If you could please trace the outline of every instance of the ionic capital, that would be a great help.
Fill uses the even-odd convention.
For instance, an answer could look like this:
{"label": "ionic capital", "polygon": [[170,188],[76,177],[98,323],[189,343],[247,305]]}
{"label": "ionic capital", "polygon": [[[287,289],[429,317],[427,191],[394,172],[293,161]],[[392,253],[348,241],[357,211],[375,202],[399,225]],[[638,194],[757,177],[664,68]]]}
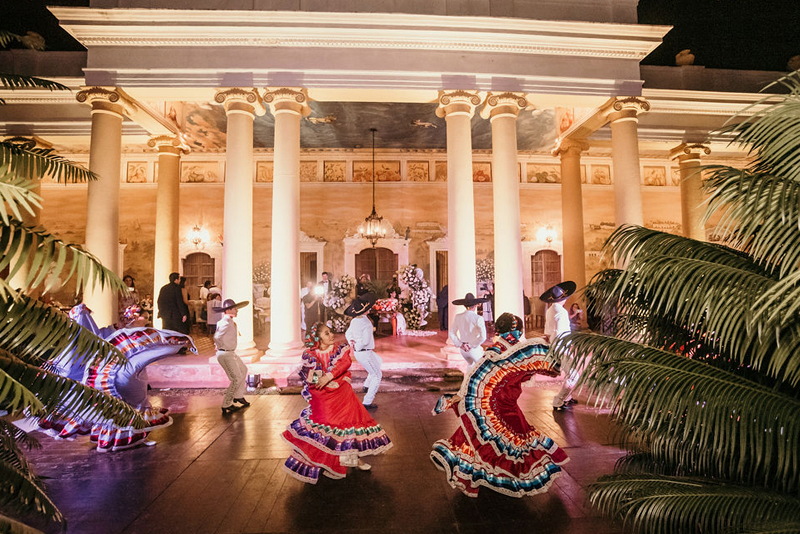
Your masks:
{"label": "ionic capital", "polygon": [[484,106],[481,111],[481,117],[493,119],[498,116],[511,115],[517,117],[520,111],[528,108],[528,102],[524,94],[520,93],[506,92],[500,93],[488,93]]}
{"label": "ionic capital", "polygon": [[581,153],[589,149],[589,144],[584,141],[567,138],[556,140],[556,144],[551,153],[554,157],[575,156],[580,157]]}
{"label": "ionic capital", "polygon": [[454,90],[456,91],[440,91],[438,101],[439,105],[436,110],[436,114],[440,119],[452,114],[465,114],[472,117],[476,108],[481,102],[481,98],[477,91]]}
{"label": "ionic capital", "polygon": [[274,115],[282,113],[292,113],[300,115],[302,117],[308,116],[311,112],[307,90],[303,88],[297,88],[280,87],[276,88],[267,88],[264,97],[264,102],[269,106],[270,112]]}
{"label": "ionic capital", "polygon": [[613,122],[624,119],[636,121],[639,114],[649,111],[651,107],[650,103],[642,97],[633,96],[629,97],[615,97],[609,108],[609,122]]}
{"label": "ionic capital", "polygon": [[265,109],[261,98],[258,92],[255,88],[246,89],[235,87],[227,89],[221,89],[216,92],[214,98],[215,102],[224,106],[226,113],[246,113],[253,116],[258,115],[260,116],[265,114]]}
{"label": "ionic capital", "polygon": [[118,115],[121,117],[127,116],[132,118],[136,114],[137,106],[123,94],[115,88],[106,88],[94,86],[85,88],[80,91],[76,95],[76,101],[92,106],[92,112],[104,112]]}
{"label": "ionic capital", "polygon": [[188,154],[190,150],[180,135],[175,136],[165,135],[151,136],[147,143],[149,147],[157,149],[159,153],[176,154],[174,155]]}
{"label": "ionic capital", "polygon": [[706,145],[698,143],[682,143],[670,151],[670,159],[676,159],[680,162],[692,160],[696,160],[699,161],[703,155],[710,155],[711,151],[710,147]]}

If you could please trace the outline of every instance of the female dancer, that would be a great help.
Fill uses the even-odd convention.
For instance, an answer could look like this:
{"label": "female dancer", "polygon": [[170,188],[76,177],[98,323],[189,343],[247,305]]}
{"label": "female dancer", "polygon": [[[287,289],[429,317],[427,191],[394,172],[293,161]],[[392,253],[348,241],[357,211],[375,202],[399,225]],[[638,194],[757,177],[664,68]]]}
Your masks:
{"label": "female dancer", "polygon": [[520,342],[522,319],[509,313],[504,313],[494,321],[498,335],[494,344],[485,351],[484,356],[470,369],[457,396],[446,395],[440,399],[432,413],[437,414],[451,407],[459,418],[459,428],[449,439],[436,441],[430,456],[436,467],[446,473],[449,484],[471,497],[477,497],[480,485],[514,498],[546,491],[548,486],[560,473],[562,464],[568,461],[566,454],[549,438],[543,435],[527,422],[517,402],[521,392],[521,385],[535,374],[557,375],[545,358],[549,347],[537,343],[533,340]]}
{"label": "female dancer", "polygon": [[392,444],[382,427],[372,419],[352,390],[350,372],[352,348],[346,344],[334,345],[334,333],[323,323],[319,322],[314,324],[306,334],[305,343],[307,348],[303,354],[300,373],[304,386],[302,394],[309,404],[281,436],[293,446],[294,450],[285,463],[285,469],[293,476],[303,482],[315,484],[321,473],[331,478],[338,479],[346,477],[346,467],[355,467],[361,470],[370,470],[370,465],[361,461],[359,457],[380,454],[391,448]]}

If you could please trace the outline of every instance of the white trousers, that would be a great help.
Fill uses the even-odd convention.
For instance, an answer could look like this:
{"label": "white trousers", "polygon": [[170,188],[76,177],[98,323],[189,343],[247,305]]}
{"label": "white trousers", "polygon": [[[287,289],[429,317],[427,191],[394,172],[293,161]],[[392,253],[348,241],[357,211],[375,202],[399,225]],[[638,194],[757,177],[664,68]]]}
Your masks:
{"label": "white trousers", "polygon": [[246,385],[247,367],[242,361],[240,357],[233,351],[217,351],[218,362],[223,369],[230,380],[230,384],[225,393],[222,405],[223,409],[232,405],[235,398],[243,398],[246,390]]}
{"label": "white trousers", "polygon": [[460,350],[462,356],[470,366],[476,363],[482,357],[484,352],[482,346],[477,347],[473,348],[468,351]]}
{"label": "white trousers", "polygon": [[[574,368],[574,363],[572,359],[569,359],[562,363],[562,372],[565,377],[564,385],[555,396],[553,399],[553,407],[558,408],[562,406],[566,402],[572,399],[572,393],[575,388],[583,370]],[[564,368],[564,364],[566,364],[566,368]]]}
{"label": "white trousers", "polygon": [[365,350],[361,351],[354,351],[356,359],[365,369],[368,373],[367,379],[365,380],[364,385],[368,390],[363,400],[363,404],[367,405],[372,404],[379,388],[382,377],[381,367],[382,359],[371,350]]}

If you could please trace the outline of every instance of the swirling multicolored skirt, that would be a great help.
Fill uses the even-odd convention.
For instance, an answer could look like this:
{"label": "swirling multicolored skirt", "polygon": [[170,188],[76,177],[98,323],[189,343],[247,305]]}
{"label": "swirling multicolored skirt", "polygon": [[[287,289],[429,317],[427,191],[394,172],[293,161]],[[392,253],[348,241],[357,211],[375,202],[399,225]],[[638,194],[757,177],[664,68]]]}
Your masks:
{"label": "swirling multicolored skirt", "polygon": [[380,425],[373,420],[355,395],[349,383],[342,381],[337,389],[312,390],[310,403],[282,434],[283,439],[293,446],[293,452],[285,462],[284,467],[288,473],[303,482],[316,484],[321,474],[336,479],[345,478],[347,467],[356,467],[359,457],[381,454],[392,447],[392,443]]}
{"label": "swirling multicolored skirt", "polygon": [[508,496],[520,497],[546,491],[549,485],[561,473],[561,466],[568,461],[566,453],[548,437],[539,432],[526,421],[516,402],[521,393],[521,384],[536,374],[555,375],[546,358],[547,346],[523,343],[501,354],[487,352],[465,380],[460,392],[461,401],[454,403],[446,396],[441,399],[434,410],[435,414],[452,407],[458,414],[460,426],[449,439],[435,441],[430,457],[437,468],[445,472],[450,485],[471,497],[476,497],[481,486]]}

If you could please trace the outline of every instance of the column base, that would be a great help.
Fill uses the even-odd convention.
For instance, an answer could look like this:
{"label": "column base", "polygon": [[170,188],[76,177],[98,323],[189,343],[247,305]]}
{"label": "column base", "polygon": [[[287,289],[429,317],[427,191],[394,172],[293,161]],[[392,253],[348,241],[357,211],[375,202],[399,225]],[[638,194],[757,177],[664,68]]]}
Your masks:
{"label": "column base", "polygon": [[305,347],[302,343],[296,342],[298,343],[274,344],[270,344],[269,349],[264,353],[263,357],[269,359],[276,359],[288,357],[295,357],[299,358],[302,354]]}
{"label": "column base", "polygon": [[448,344],[441,348],[439,354],[445,361],[452,362],[465,362],[460,350],[452,345]]}

